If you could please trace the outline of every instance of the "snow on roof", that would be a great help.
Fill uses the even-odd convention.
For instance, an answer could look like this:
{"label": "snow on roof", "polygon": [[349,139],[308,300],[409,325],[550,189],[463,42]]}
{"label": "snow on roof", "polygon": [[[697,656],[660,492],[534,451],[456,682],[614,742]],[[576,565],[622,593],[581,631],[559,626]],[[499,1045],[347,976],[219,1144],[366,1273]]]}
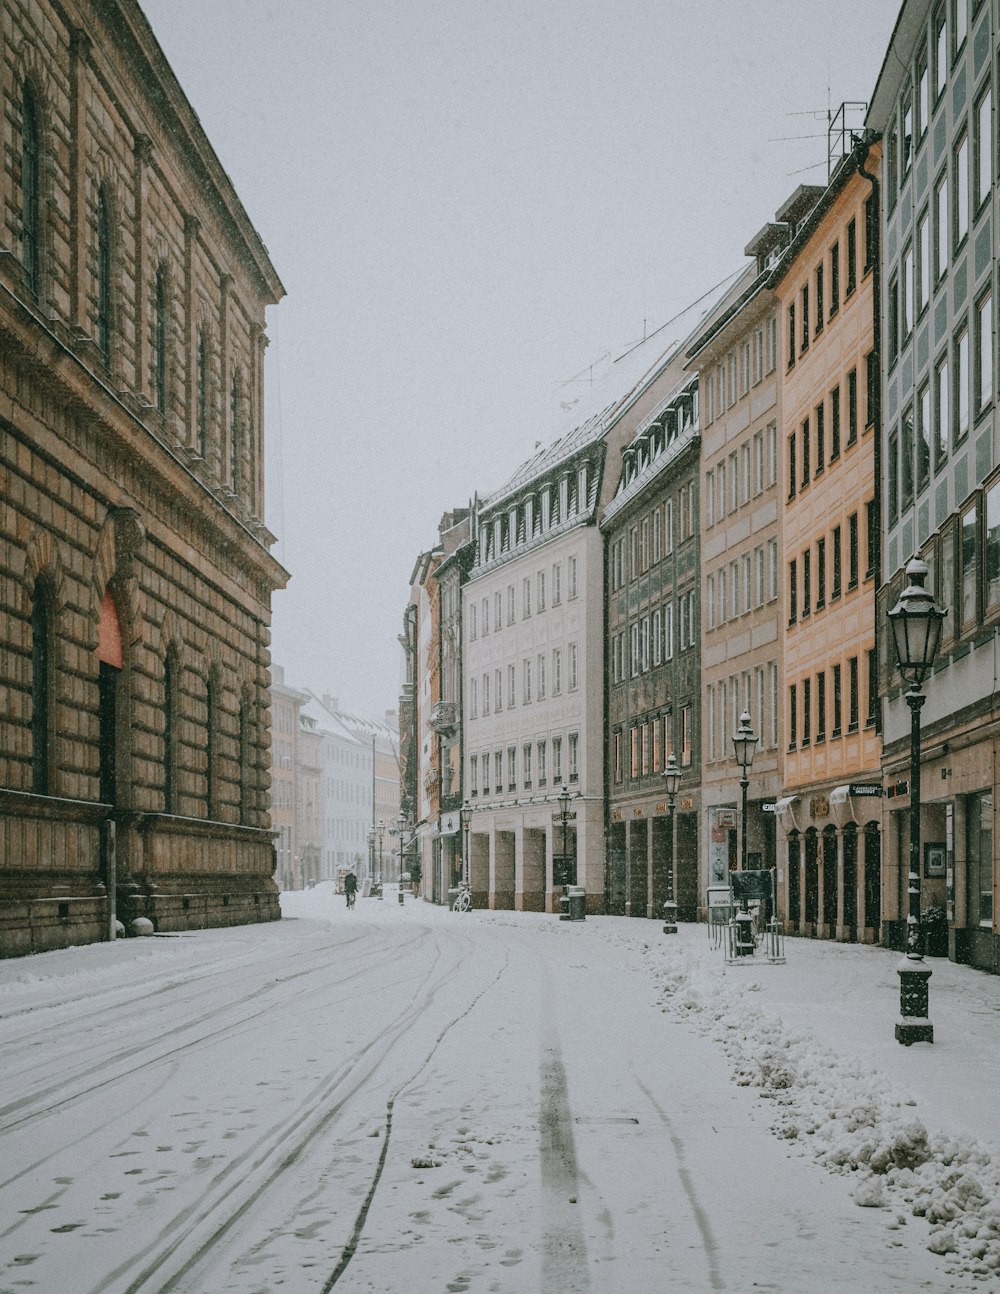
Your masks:
{"label": "snow on roof", "polygon": [[345,712],[326,703],[314,693],[306,689],[308,700],[301,708],[300,713],[324,732],[347,741],[369,744],[373,738],[394,747],[398,742],[398,732],[386,723]]}

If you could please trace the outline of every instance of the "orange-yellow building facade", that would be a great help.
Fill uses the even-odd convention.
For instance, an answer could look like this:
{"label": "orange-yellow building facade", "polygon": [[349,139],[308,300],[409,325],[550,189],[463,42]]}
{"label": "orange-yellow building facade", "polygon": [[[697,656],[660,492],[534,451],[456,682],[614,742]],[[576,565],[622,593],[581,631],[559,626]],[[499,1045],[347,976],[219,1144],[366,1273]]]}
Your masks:
{"label": "orange-yellow building facade", "polygon": [[777,804],[779,904],[790,932],[842,940],[877,941],[880,924],[881,845],[879,827],[882,795],[875,631],[879,531],[877,490],[878,374],[874,308],[875,240],[866,234],[877,214],[870,176],[878,176],[879,143],[862,143],[842,161],[824,195],[798,233],[775,287],[782,324],[781,407],[782,498],[784,741],[782,788]]}

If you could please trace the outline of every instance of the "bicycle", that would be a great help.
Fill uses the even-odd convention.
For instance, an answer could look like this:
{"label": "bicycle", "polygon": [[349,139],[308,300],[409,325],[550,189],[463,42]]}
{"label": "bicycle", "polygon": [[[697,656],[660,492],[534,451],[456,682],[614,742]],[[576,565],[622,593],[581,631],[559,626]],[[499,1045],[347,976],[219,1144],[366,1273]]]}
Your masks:
{"label": "bicycle", "polygon": [[453,910],[457,912],[468,912],[471,908],[471,895],[470,890],[467,884],[462,883],[459,888],[459,892],[456,896],[453,907]]}

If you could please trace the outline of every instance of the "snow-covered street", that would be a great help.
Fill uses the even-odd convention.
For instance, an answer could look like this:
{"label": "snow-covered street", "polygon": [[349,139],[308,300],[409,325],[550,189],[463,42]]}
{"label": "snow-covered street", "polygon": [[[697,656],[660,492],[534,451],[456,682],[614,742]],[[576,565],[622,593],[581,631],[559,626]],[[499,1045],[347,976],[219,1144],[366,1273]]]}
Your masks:
{"label": "snow-covered street", "polygon": [[599,917],[579,923],[509,912],[452,914],[419,902],[359,900],[355,911],[324,889],[284,896],[282,923],[119,942],[0,963],[0,1041],[4,1053],[0,1116],[0,1293],[123,1294],[127,1291],[304,1291],[543,1291],[764,1290],[792,1292],[989,1289],[1000,1272],[1000,1138],[994,1094],[1000,1056],[1000,981],[935,959],[930,994],[937,1042],[903,1049],[892,1038],[898,1004],[897,957],[885,950],[790,941],[787,964],[725,966],[699,926],[665,938],[658,923]]}

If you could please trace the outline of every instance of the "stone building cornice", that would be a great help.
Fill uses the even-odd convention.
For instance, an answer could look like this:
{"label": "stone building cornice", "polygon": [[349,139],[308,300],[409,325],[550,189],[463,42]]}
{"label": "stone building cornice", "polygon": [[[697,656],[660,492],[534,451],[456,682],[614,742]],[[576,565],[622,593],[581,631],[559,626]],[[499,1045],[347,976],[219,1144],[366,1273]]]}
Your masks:
{"label": "stone building cornice", "polygon": [[[272,589],[286,587],[289,575],[263,544],[269,532],[256,522],[245,523],[224,504],[212,484],[202,481],[174,448],[158,437],[127,404],[125,400],[0,279],[0,343],[7,363],[42,374],[57,407],[61,402],[65,421],[77,418],[86,425],[98,424],[110,437],[104,443],[109,456],[120,454],[141,471],[150,489],[157,490],[166,507],[182,505],[196,527],[211,531],[212,546],[224,553],[226,559]],[[72,453],[82,456],[77,469],[82,476],[87,457],[71,436],[63,435],[39,420],[40,435],[37,448],[73,472]],[[15,426],[14,408],[0,405],[0,417]],[[149,462],[155,463],[157,471],[148,471]],[[37,410],[24,406],[37,419]]]}

